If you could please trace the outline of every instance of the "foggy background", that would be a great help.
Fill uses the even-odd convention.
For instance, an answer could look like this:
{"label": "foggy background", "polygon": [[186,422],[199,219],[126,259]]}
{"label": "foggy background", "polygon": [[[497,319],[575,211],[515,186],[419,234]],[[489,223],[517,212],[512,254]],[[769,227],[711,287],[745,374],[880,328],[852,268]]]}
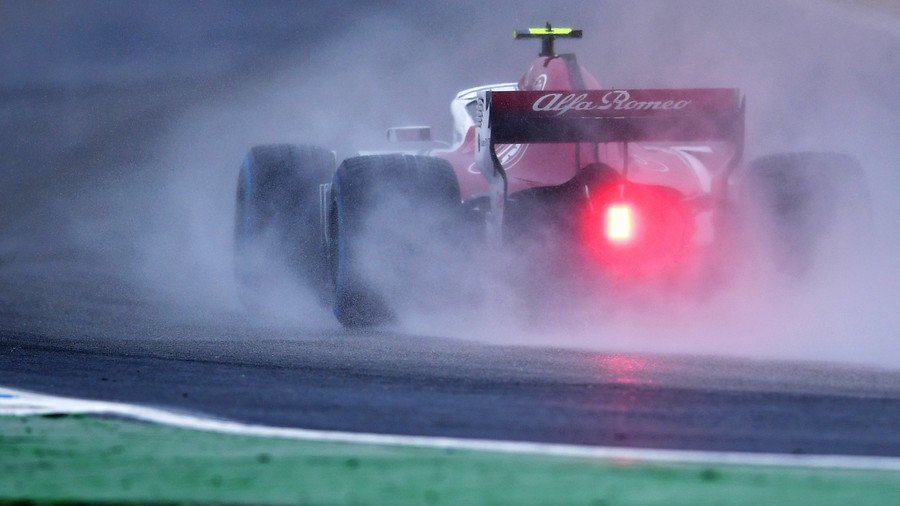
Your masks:
{"label": "foggy background", "polygon": [[711,299],[626,312],[584,299],[547,318],[522,315],[508,302],[512,289],[499,275],[471,280],[494,299],[481,307],[411,314],[397,325],[399,331],[496,343],[576,347],[607,351],[640,351],[839,361],[899,367],[900,299],[900,206],[895,194],[900,188],[900,15],[891,2],[759,1],[456,2],[452,3],[391,2],[340,4],[329,2],[59,2],[0,1],[0,271],[2,301],[22,316],[2,325],[87,332],[92,328],[117,329],[124,318],[150,327],[176,321],[183,325],[241,324],[295,329],[298,334],[339,329],[328,308],[320,308],[303,288],[279,287],[269,315],[250,317],[241,311],[233,278],[231,243],[235,185],[240,161],[252,144],[276,142],[319,144],[346,156],[358,149],[382,148],[385,128],[406,124],[430,124],[437,138],[451,139],[449,101],[458,90],[476,85],[517,80],[539,49],[535,41],[512,41],[512,29],[551,23],[585,29],[583,41],[558,41],[558,52],[574,52],[604,87],[740,87],[748,102],[747,159],[773,151],[838,150],[858,157],[866,171],[875,209],[876,241],[833,245],[856,261],[824,259],[804,285],[792,286],[773,276],[747,276]]}

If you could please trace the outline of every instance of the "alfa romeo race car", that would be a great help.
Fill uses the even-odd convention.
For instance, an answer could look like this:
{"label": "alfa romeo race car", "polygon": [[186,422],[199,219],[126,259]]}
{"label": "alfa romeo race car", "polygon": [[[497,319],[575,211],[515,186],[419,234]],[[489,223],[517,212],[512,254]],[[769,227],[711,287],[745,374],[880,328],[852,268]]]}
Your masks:
{"label": "alfa romeo race car", "polygon": [[[278,263],[318,292],[344,326],[365,326],[387,322],[394,316],[393,297],[380,278],[387,272],[403,286],[413,287],[423,268],[444,262],[434,242],[453,246],[455,255],[473,254],[475,264],[486,257],[541,250],[534,271],[552,269],[597,279],[599,285],[693,278],[710,279],[740,253],[746,258],[777,264],[786,272],[799,272],[810,264],[822,238],[865,191],[862,169],[852,157],[834,153],[789,153],[768,155],[744,164],[745,101],[738,89],[606,89],[572,55],[555,53],[556,38],[582,38],[582,31],[548,25],[515,32],[515,39],[540,39],[542,51],[517,81],[462,90],[451,102],[455,136],[452,147],[419,148],[431,140],[428,127],[390,128],[388,138],[406,146],[395,153],[363,153],[340,162],[330,149],[305,145],[265,145],[253,147],[243,161],[237,187],[235,238],[237,275],[243,299],[251,305],[264,273]],[[401,266],[401,270],[378,270],[388,261]],[[746,232],[755,226],[770,233],[765,237]],[[424,282],[443,283],[453,272]],[[467,245],[480,244],[477,254]]]}

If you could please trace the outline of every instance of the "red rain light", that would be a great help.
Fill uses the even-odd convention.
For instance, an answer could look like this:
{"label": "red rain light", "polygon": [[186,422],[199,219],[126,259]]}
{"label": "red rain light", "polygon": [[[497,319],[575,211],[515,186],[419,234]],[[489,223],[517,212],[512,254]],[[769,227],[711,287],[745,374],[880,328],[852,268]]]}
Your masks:
{"label": "red rain light", "polygon": [[631,206],[625,202],[611,205],[606,209],[605,224],[605,231],[607,239],[611,242],[616,243],[626,243],[633,239],[634,235],[634,212]]}
{"label": "red rain light", "polygon": [[600,189],[593,194],[583,220],[582,231],[583,239],[591,256],[609,271],[617,275],[650,276],[669,271],[684,259],[693,231],[693,215],[678,193],[666,188],[628,183],[620,183]]}

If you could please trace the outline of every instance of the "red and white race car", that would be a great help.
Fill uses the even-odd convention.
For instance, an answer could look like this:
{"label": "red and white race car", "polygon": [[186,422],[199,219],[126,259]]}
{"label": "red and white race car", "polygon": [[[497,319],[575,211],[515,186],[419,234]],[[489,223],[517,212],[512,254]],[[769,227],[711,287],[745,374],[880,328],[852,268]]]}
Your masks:
{"label": "red and white race car", "polygon": [[[765,259],[796,270],[808,265],[819,241],[842,214],[865,199],[864,177],[858,163],[844,154],[807,152],[769,155],[743,164],[745,102],[738,89],[606,89],[569,54],[555,54],[555,38],[581,38],[582,31],[547,26],[516,32],[516,38],[534,38],[542,41],[542,51],[517,82],[477,87],[460,92],[452,102],[454,145],[438,149],[417,148],[431,140],[428,127],[390,128],[388,138],[409,148],[393,153],[364,154],[337,162],[333,151],[315,146],[267,145],[252,148],[243,162],[238,183],[235,235],[237,271],[244,299],[251,303],[263,273],[277,261],[321,293],[323,301],[332,302],[337,319],[346,326],[373,325],[392,318],[391,296],[380,287],[378,266],[389,261],[410,269],[392,276],[411,280],[423,264],[432,264],[430,243],[487,245],[477,255],[530,250],[522,244],[540,244],[542,269],[548,260],[581,277],[587,273],[612,284],[687,277],[707,278],[734,260],[738,250],[768,251]],[[762,222],[771,233],[765,240],[744,232]]]}

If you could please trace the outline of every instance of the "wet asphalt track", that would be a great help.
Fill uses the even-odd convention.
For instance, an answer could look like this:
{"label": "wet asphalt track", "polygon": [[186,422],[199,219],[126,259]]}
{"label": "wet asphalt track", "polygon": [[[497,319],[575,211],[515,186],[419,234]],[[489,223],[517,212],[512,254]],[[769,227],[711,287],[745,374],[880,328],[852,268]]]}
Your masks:
{"label": "wet asphalt track", "polygon": [[[114,255],[120,271],[122,251],[79,250],[59,241],[64,225],[51,204],[60,195],[74,203],[103,167],[124,167],[152,153],[154,137],[164,131],[170,112],[238,85],[232,80],[209,79],[160,88],[150,79],[146,84],[81,89],[78,84],[35,89],[13,82],[1,90],[5,149],[0,154],[4,187],[14,189],[3,198],[0,249],[0,385],[57,394],[158,406],[248,422],[319,429],[600,445],[739,451],[900,456],[900,372],[845,366],[751,362],[723,359],[609,355],[551,349],[499,347],[454,340],[386,332],[348,333],[332,329],[304,331],[295,325],[248,321],[239,313],[193,314],[169,301],[152,297],[106,263],[101,253]],[[21,176],[5,167],[22,167]],[[137,173],[111,178],[140,178]],[[50,139],[65,141],[55,148]],[[119,212],[101,207],[99,213]]]}
{"label": "wet asphalt track", "polygon": [[639,447],[766,452],[900,456],[900,373],[844,366],[591,353],[549,349],[488,346],[470,342],[382,332],[302,331],[291,325],[252,324],[238,313],[213,315],[204,324],[193,317],[180,322],[166,304],[138,298],[128,284],[82,266],[62,277],[69,262],[31,257],[4,262],[0,268],[0,385],[56,394],[152,405],[254,423],[333,430]]}

